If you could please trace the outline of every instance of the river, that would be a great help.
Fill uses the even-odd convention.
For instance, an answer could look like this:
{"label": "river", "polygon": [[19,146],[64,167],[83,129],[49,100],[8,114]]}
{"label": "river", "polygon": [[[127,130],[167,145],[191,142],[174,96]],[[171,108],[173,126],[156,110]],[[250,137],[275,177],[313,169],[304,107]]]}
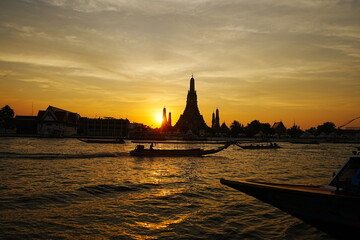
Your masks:
{"label": "river", "polygon": [[[339,168],[355,148],[353,144],[328,144],[312,145],[279,143],[282,148],[274,150],[242,150],[237,146],[232,146],[221,152],[205,157],[167,157],[149,158],[133,157],[128,154],[136,145],[128,140],[125,144],[88,144],[75,139],[0,138],[0,239],[332,239],[330,236],[291,216],[269,205],[219,183],[220,178],[235,180],[245,179],[283,183],[322,185],[327,183],[333,172]],[[155,144],[155,148],[170,148],[179,147],[172,144]],[[197,146],[207,149],[217,147],[212,144],[204,144]]]}

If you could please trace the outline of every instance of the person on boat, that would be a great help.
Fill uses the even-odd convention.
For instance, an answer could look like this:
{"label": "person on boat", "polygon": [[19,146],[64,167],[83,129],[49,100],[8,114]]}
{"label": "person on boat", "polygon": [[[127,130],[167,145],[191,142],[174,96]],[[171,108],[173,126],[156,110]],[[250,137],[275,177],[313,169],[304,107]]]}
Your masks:
{"label": "person on boat", "polygon": [[150,150],[153,150],[153,143],[151,143],[150,146]]}

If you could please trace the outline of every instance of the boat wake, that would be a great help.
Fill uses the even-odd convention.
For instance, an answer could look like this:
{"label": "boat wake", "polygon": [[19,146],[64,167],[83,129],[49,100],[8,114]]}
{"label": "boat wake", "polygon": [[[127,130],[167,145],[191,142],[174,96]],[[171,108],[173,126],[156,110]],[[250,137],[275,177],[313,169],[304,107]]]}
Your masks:
{"label": "boat wake", "polygon": [[88,154],[84,153],[69,154],[63,153],[24,153],[4,152],[0,152],[0,159],[76,159],[97,158],[107,158],[111,157],[128,156],[128,154],[126,153],[117,152],[112,153],[108,152],[101,152]]}

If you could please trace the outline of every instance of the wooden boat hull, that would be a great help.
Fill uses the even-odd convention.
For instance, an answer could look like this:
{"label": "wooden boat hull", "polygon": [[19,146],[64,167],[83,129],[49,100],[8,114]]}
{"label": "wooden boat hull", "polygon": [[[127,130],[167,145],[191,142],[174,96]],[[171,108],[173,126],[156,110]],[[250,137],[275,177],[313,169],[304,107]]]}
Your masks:
{"label": "wooden boat hull", "polygon": [[98,139],[79,139],[80,141],[88,143],[93,143],[110,144],[124,144],[125,142],[125,141],[121,139],[119,140],[114,140]]}
{"label": "wooden boat hull", "polygon": [[215,149],[205,150],[199,148],[195,149],[183,149],[175,150],[171,149],[167,150],[161,149],[137,149],[130,151],[130,155],[134,156],[149,157],[161,157],[165,156],[174,157],[189,156],[193,156],[197,157],[216,153],[221,151],[227,148],[230,144],[226,144],[226,145]]}
{"label": "wooden boat hull", "polygon": [[258,182],[232,181],[221,179],[221,183],[254,197],[262,201],[272,205],[287,213],[292,215],[331,235],[344,239],[358,234],[360,227],[360,196],[333,191],[323,187],[279,184],[263,183]]}
{"label": "wooden boat hull", "polygon": [[238,145],[240,148],[245,149],[257,150],[262,149],[277,149],[282,147],[278,146],[246,146]]}
{"label": "wooden boat hull", "polygon": [[242,145],[238,143],[236,143],[237,146],[243,149],[257,150],[266,149],[276,149],[281,148],[278,144],[274,143],[274,144],[263,145],[259,144],[253,145]]}

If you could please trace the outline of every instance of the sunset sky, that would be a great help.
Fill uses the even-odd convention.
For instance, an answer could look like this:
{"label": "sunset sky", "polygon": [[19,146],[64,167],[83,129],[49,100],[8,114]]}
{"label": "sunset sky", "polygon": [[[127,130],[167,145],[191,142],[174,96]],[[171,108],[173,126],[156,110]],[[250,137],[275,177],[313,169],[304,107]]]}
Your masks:
{"label": "sunset sky", "polygon": [[[299,0],[295,1],[277,0],[190,0],[14,0],[0,0],[0,108],[7,104],[14,109],[17,115],[30,115],[51,105],[77,113],[85,117],[106,117],[127,118],[132,122],[141,122],[157,128],[156,116],[161,114],[164,106],[172,113],[173,124],[177,121],[185,106],[190,77],[194,74],[198,99],[199,108],[207,123],[211,126],[211,116],[217,107],[220,111],[220,121],[230,125],[234,119],[245,125],[255,119],[272,124],[276,121],[283,121],[286,127],[291,127],[295,121],[303,130],[330,120],[338,126],[360,115],[360,0]],[[359,120],[348,126],[360,126]]]}

